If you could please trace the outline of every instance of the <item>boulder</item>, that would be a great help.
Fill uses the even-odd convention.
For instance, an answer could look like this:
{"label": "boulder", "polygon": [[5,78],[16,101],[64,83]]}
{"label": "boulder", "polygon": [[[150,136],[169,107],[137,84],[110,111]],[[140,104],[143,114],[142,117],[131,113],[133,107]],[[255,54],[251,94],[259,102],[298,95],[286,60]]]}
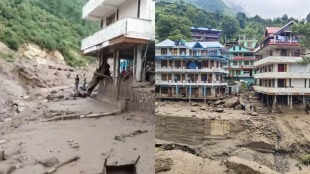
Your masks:
{"label": "boulder", "polygon": [[234,156],[232,157],[227,158],[229,159],[224,160],[225,165],[229,168],[233,170],[237,173],[245,173],[262,174],[281,174],[277,172],[264,165],[259,164],[253,161],[247,160]]}
{"label": "boulder", "polygon": [[239,97],[234,97],[229,99],[225,102],[224,107],[227,108],[231,108],[236,106],[240,104],[240,102],[238,98]]}
{"label": "boulder", "polygon": [[242,105],[240,104],[236,106],[233,108],[236,110],[242,110]]}
{"label": "boulder", "polygon": [[217,108],[216,107],[215,112],[219,112],[220,113],[224,112],[224,109],[222,108]]}
{"label": "boulder", "polygon": [[254,116],[258,116],[258,113],[256,112],[252,112],[250,113],[249,114],[249,115]]}
{"label": "boulder", "polygon": [[223,100],[216,100],[218,101],[214,102],[214,105],[218,105],[223,104]]}

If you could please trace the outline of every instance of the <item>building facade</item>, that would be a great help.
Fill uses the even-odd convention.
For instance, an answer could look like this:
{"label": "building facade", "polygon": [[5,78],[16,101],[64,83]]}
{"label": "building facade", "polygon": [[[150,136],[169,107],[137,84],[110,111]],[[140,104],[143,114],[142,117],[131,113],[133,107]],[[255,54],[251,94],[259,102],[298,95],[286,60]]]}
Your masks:
{"label": "building facade", "polygon": [[213,98],[223,96],[227,83],[223,80],[227,73],[224,69],[223,65],[228,60],[227,58],[228,50],[218,42],[174,42],[168,39],[155,45],[155,65],[156,69],[155,73],[156,87],[157,93],[160,98],[173,98],[196,99]]}
{"label": "building facade", "polygon": [[253,84],[254,82],[254,75],[256,72],[256,70],[254,66],[254,62],[257,60],[255,56],[255,47],[257,43],[257,40],[251,39],[253,40],[246,40],[244,37],[243,39],[239,39],[237,43],[229,48],[229,51],[231,55],[230,60],[230,62],[226,65],[225,66],[229,72],[228,77],[227,75],[227,80],[236,81],[242,81]]}
{"label": "building facade", "polygon": [[190,28],[192,37],[192,41],[207,42],[219,42],[220,40],[220,34],[221,30],[212,29],[197,27],[192,27]]}
{"label": "building facade", "polygon": [[[120,83],[122,83],[120,76],[120,59],[127,59],[132,62],[132,66],[129,72],[132,72],[133,81],[137,82],[141,82],[145,80],[144,75],[145,77],[146,61],[149,60],[154,60],[155,38],[155,0],[93,0],[89,0],[83,8],[83,19],[91,21],[96,21],[101,23],[101,29],[92,35],[82,40],[81,50],[84,55],[96,56],[99,60],[99,67],[104,63],[106,63],[108,58],[113,58],[113,65],[112,82],[99,83],[102,88],[101,92],[105,92],[105,98],[109,99],[113,98],[117,100],[121,98],[122,91],[127,89],[120,89]],[[107,89],[108,85],[112,91]]]}
{"label": "building facade", "polygon": [[304,65],[299,63],[302,59],[302,55],[305,54],[305,49],[301,47],[297,33],[293,32],[292,27],[297,24],[290,22],[281,28],[270,27],[266,27],[265,38],[259,45],[256,50],[256,54],[260,57],[254,64],[257,69],[257,74],[254,75],[256,82],[254,89],[260,96],[263,102],[274,108],[279,105],[287,105],[291,108],[300,106],[305,107],[307,97],[310,95],[310,64]]}

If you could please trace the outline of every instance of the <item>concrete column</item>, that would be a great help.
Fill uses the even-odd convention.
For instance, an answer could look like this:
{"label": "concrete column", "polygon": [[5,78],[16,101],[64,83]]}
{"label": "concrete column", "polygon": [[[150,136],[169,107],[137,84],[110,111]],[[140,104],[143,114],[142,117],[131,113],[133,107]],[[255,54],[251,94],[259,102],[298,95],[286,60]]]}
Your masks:
{"label": "concrete column", "polygon": [[287,95],[287,103],[289,107],[290,105],[290,97],[291,96]]}
{"label": "concrete column", "polygon": [[304,94],[303,97],[303,107],[306,107],[306,98]]}
{"label": "concrete column", "polygon": [[275,88],[279,87],[278,86],[278,79],[275,79]]}
{"label": "concrete column", "polygon": [[119,50],[116,50],[114,53],[114,69],[113,76],[114,86],[116,90],[115,93],[115,97],[117,101],[119,98],[119,93],[120,87],[119,82],[120,78],[119,80],[120,70],[120,57]]}
{"label": "concrete column", "polygon": [[211,89],[211,96],[214,97],[216,96],[216,92],[214,87],[212,88]]}
{"label": "concrete column", "polygon": [[136,80],[137,82],[141,82],[142,81],[143,63],[143,47],[144,46],[141,45],[137,46],[136,64]]}
{"label": "concrete column", "polygon": [[290,96],[290,109],[294,108],[292,106],[292,100],[293,96],[291,94]]}
{"label": "concrete column", "polygon": [[274,94],[273,99],[272,109],[273,111],[276,107],[277,101],[277,96],[275,95]]}

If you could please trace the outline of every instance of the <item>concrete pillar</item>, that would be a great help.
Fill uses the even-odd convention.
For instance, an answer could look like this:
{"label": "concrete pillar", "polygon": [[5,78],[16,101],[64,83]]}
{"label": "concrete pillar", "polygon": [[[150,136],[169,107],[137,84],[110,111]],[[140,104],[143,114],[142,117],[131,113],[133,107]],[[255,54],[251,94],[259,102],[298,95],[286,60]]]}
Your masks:
{"label": "concrete pillar", "polygon": [[212,87],[211,90],[211,96],[214,97],[216,96],[216,91],[214,87]]}
{"label": "concrete pillar", "polygon": [[142,81],[143,65],[143,45],[139,45],[138,47],[137,45],[136,61],[136,80],[137,82],[141,82]]}
{"label": "concrete pillar", "polygon": [[279,87],[278,86],[278,79],[275,79],[275,88]]}
{"label": "concrete pillar", "polygon": [[305,95],[301,96],[303,97],[303,106],[305,109],[306,105],[306,99]]}
{"label": "concrete pillar", "polygon": [[275,95],[274,94],[273,99],[272,109],[275,109],[276,108],[277,100],[277,95]]}
{"label": "concrete pillar", "polygon": [[294,108],[292,106],[292,100],[293,96],[291,94],[290,96],[290,109]]}
{"label": "concrete pillar", "polygon": [[120,57],[119,50],[116,50],[114,53],[114,68],[113,77],[114,85],[116,90],[115,93],[116,100],[120,99],[119,98],[119,93],[120,87],[119,83],[120,79],[119,80],[120,76]]}
{"label": "concrete pillar", "polygon": [[287,95],[287,105],[290,106],[290,97],[291,96]]}

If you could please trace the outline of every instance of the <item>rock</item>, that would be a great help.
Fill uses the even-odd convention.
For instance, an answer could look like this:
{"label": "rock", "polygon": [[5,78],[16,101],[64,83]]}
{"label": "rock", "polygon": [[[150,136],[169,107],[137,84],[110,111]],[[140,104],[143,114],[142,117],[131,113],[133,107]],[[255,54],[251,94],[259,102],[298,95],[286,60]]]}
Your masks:
{"label": "rock", "polygon": [[233,108],[236,110],[242,110],[242,105],[240,104],[236,106]]}
{"label": "rock", "polygon": [[206,110],[207,108],[203,106],[204,107],[200,107],[200,110]]}
{"label": "rock", "polygon": [[229,99],[225,102],[224,107],[227,108],[231,108],[236,106],[240,104],[240,102],[238,98],[239,97],[234,97]]}
{"label": "rock", "polygon": [[214,105],[218,105],[223,104],[223,100],[216,100],[218,101],[214,102]]}
{"label": "rock", "polygon": [[261,165],[253,161],[246,160],[235,156],[234,156],[224,160],[225,165],[229,168],[233,170],[237,173],[245,173],[262,174],[281,174],[277,172],[264,165]]}
{"label": "rock", "polygon": [[250,113],[249,114],[249,115],[254,116],[258,116],[258,113],[256,112],[252,112]]}
{"label": "rock", "polygon": [[115,136],[114,139],[115,140],[122,142],[125,142],[125,138],[122,136]]}
{"label": "rock", "polygon": [[47,159],[46,159],[42,161],[39,161],[40,165],[41,164],[45,167],[52,167],[60,163],[58,159],[56,157],[52,157]]}
{"label": "rock", "polygon": [[190,102],[192,103],[189,105],[194,106],[198,106],[198,103],[194,102]]}
{"label": "rock", "polygon": [[191,112],[197,112],[197,109],[195,108],[191,108]]}
{"label": "rock", "polygon": [[170,170],[172,165],[173,165],[173,160],[170,158],[162,159],[164,158],[156,158],[155,163],[155,173],[163,172],[164,171],[168,171]]}
{"label": "rock", "polygon": [[219,112],[220,113],[224,112],[224,109],[222,108],[217,108],[216,107],[215,112]]}

